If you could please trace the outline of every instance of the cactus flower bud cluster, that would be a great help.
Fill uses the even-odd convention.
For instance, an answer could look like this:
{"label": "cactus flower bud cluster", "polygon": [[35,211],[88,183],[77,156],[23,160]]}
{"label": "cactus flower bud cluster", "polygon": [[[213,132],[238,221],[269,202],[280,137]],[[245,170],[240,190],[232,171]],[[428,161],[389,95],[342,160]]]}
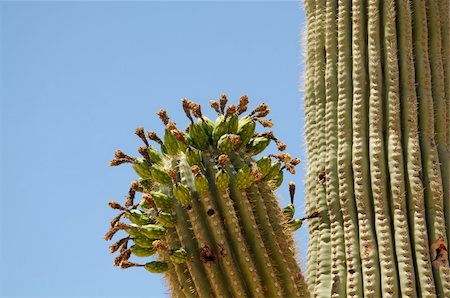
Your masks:
{"label": "cactus flower bud cluster", "polygon": [[[284,170],[295,174],[295,167],[300,161],[286,153],[281,153],[259,156],[273,140],[281,152],[287,147],[270,132],[256,133],[257,122],[264,128],[273,127],[272,121],[264,118],[271,112],[267,104],[261,104],[245,116],[249,102],[247,96],[241,96],[238,105],[228,105],[227,95],[222,94],[218,100],[211,101],[211,107],[219,114],[214,122],[203,114],[200,105],[186,99],[182,99],[182,107],[190,123],[185,131],[179,130],[163,109],[157,113],[165,127],[162,139],[154,132],[138,128],[135,133],[145,144],[139,148],[140,157],[131,157],[117,150],[111,166],[130,163],[138,176],[137,180],[132,182],[124,206],[112,201],[109,205],[120,212],[111,222],[110,229],[104,237],[110,241],[119,230],[126,236],[111,245],[110,252],[119,254],[113,263],[122,268],[143,267],[152,273],[164,273],[174,297],[303,297],[307,295],[307,289],[295,257],[295,246],[292,233],[301,226],[302,219],[294,219],[294,195],[295,185],[290,184],[291,204],[283,210],[279,205],[274,192],[282,183]],[[145,262],[135,262],[133,258],[142,258]]]}

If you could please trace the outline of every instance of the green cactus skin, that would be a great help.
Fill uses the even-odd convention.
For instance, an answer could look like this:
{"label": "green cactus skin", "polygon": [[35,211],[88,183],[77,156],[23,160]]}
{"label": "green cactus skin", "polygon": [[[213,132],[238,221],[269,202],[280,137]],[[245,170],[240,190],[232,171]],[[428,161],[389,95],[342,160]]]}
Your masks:
{"label": "green cactus skin", "polygon": [[[164,273],[173,297],[309,297],[309,293],[295,256],[295,245],[292,234],[295,230],[289,221],[294,215],[294,206],[290,205],[289,220],[279,205],[274,190],[282,184],[284,169],[292,173],[298,162],[291,159],[290,154],[277,154],[255,159],[255,155],[262,153],[272,139],[278,141],[271,132],[262,134],[255,133],[256,122],[271,127],[271,122],[263,119],[269,112],[267,105],[262,104],[249,114],[238,117],[247,109],[248,97],[242,97],[239,106],[226,106],[226,97],[222,95],[217,111],[219,115],[215,123],[203,116],[199,105],[183,99],[183,107],[191,123],[185,132],[180,132],[162,109],[158,114],[166,126],[163,141],[153,133],[149,133],[149,138],[161,145],[162,154],[154,150],[143,159],[129,157],[119,151],[111,164],[118,165],[123,160],[132,162],[141,179],[133,183],[125,207],[115,204],[109,205],[122,211],[126,220],[132,220],[133,227],[114,219],[111,224],[111,229],[105,237],[109,240],[116,231],[121,229],[132,234],[128,239],[120,240],[114,248],[120,254],[115,260],[115,265],[125,268],[132,267],[143,267],[152,273]],[[130,253],[135,257],[150,258],[143,265],[129,261]],[[134,205],[133,199],[136,192],[142,193],[142,201]],[[140,148],[144,155],[150,149]],[[127,240],[135,243],[127,248]]]}
{"label": "green cactus skin", "polygon": [[321,217],[308,221],[310,237],[306,275],[309,291],[317,297],[450,297],[450,277],[448,245],[450,227],[449,170],[449,131],[449,1],[375,0],[364,1],[360,0],[305,0],[307,18],[307,50],[305,92],[306,137],[309,161],[306,183],[306,209],[308,213],[318,211]]}

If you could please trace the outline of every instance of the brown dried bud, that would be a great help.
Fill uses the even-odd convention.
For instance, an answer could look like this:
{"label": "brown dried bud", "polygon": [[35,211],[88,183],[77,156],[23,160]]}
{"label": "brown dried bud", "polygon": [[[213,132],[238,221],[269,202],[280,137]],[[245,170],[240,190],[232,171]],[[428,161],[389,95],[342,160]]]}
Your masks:
{"label": "brown dried bud", "polygon": [[219,105],[219,102],[215,100],[210,100],[210,104],[211,108],[213,108],[218,114],[222,113],[220,111]]}
{"label": "brown dried bud", "polygon": [[166,125],[167,125],[169,121],[169,118],[166,111],[167,110],[161,109],[160,110],[157,114],[165,126]]}
{"label": "brown dried bud", "polygon": [[218,158],[218,162],[220,166],[221,164],[222,168],[228,160],[229,162],[229,158],[228,155],[224,154],[220,155]]}
{"label": "brown dried bud", "polygon": [[108,205],[113,209],[115,209],[124,211],[127,209],[125,208],[118,203],[114,201],[110,201],[109,203],[108,201]]}
{"label": "brown dried bud", "polygon": [[174,169],[170,169],[168,172],[168,175],[173,179],[171,180],[176,181],[177,177],[176,171]]}
{"label": "brown dried bud", "polygon": [[235,145],[239,143],[240,141],[240,136],[238,135],[232,134],[231,133],[228,137],[233,144]]}
{"label": "brown dried bud", "polygon": [[191,167],[191,170],[194,175],[197,175],[201,173],[201,170],[199,166],[195,165]]}
{"label": "brown dried bud", "polygon": [[220,96],[219,103],[220,101],[220,110],[222,114],[224,114],[225,108],[228,101],[227,96],[225,93],[222,93]]}
{"label": "brown dried bud", "polygon": [[141,267],[145,265],[143,265],[127,261],[122,261],[120,265],[121,269],[126,269],[132,267]]}
{"label": "brown dried bud", "polygon": [[280,141],[281,140],[277,140],[276,141],[275,140],[277,147],[279,151],[282,151],[286,150],[286,144]]}
{"label": "brown dried bud", "polygon": [[132,188],[134,191],[141,192],[145,189],[140,185],[139,181],[132,181],[130,186],[131,190]]}
{"label": "brown dried bud", "polygon": [[227,108],[226,113],[226,117],[228,117],[232,115],[236,114],[238,109],[237,108],[235,105],[231,105]]}
{"label": "brown dried bud", "polygon": [[257,120],[263,127],[268,128],[272,128],[273,126],[272,120],[270,119],[263,119],[257,118]]}
{"label": "brown dried bud", "polygon": [[290,163],[295,166],[299,164],[300,164],[301,160],[299,158],[295,158],[291,160]]}
{"label": "brown dried bud", "polygon": [[148,153],[147,147],[141,146],[138,147],[138,152],[147,160],[145,161],[151,162],[151,161],[150,157]]}
{"label": "brown dried bud", "polygon": [[291,174],[295,174],[296,173],[295,168],[296,167],[291,164],[290,164],[286,165],[287,172],[288,170]]}
{"label": "brown dried bud", "polygon": [[123,212],[121,213],[117,216],[112,219],[110,223],[110,227],[112,228],[115,227],[120,220],[121,218],[125,213],[126,212]]}
{"label": "brown dried bud", "polygon": [[248,107],[249,100],[247,95],[242,95],[239,100],[238,111],[238,115],[240,115],[246,111]]}
{"label": "brown dried bud", "polygon": [[135,194],[135,192],[131,187],[127,195],[126,196],[126,200],[125,205],[126,207],[130,207],[133,206],[134,202]]}
{"label": "brown dried bud", "polygon": [[187,117],[190,121],[192,123],[194,122],[191,115],[190,102],[185,98],[184,98],[180,101],[182,101],[182,106],[185,113]]}
{"label": "brown dried bud", "polygon": [[251,165],[251,173],[255,179],[257,181],[261,179],[262,177],[262,173],[256,162],[252,162]]}
{"label": "brown dried bud", "polygon": [[109,162],[110,167],[111,166],[118,166],[125,163],[130,163],[134,162],[127,159],[114,159]]}
{"label": "brown dried bud", "polygon": [[174,129],[176,130],[171,130],[171,132],[175,137],[176,139],[186,145],[187,145],[187,142],[183,133],[178,130]]}
{"label": "brown dried bud", "polygon": [[191,110],[195,117],[200,118],[202,118],[202,115],[201,106],[198,104],[191,102]]}
{"label": "brown dried bud", "polygon": [[120,230],[117,226],[117,223],[116,226],[107,231],[108,232],[104,235],[104,239],[108,241],[112,239],[115,234],[116,233]]}
{"label": "brown dried bud", "polygon": [[166,243],[162,240],[156,240],[152,242],[152,246],[157,249],[157,250],[161,252],[169,250],[168,249],[168,247]]}
{"label": "brown dried bud", "polygon": [[171,121],[167,123],[166,124],[166,129],[171,130],[169,131],[173,130],[177,130],[176,123]]}
{"label": "brown dried bud", "polygon": [[163,145],[163,144],[162,140],[158,137],[156,133],[152,131],[147,131],[147,135],[150,140],[154,141],[159,144],[162,145]]}
{"label": "brown dried bud", "polygon": [[114,253],[115,252],[123,245],[127,242],[129,241],[130,237],[126,237],[126,238],[121,239],[113,244],[109,247],[110,249],[110,253]]}
{"label": "brown dried bud", "polygon": [[149,146],[148,142],[145,135],[144,128],[145,127],[138,127],[137,129],[136,127],[135,134],[146,144],[144,145]]}
{"label": "brown dried bud", "polygon": [[294,199],[296,187],[295,183],[292,181],[290,182],[289,183],[289,191],[291,203],[292,205],[294,201]]}

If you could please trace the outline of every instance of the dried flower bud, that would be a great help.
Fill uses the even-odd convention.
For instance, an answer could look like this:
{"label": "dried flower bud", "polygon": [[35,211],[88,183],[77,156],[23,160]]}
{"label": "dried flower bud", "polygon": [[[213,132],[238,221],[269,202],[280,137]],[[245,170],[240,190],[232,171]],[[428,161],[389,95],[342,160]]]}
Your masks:
{"label": "dried flower bud", "polygon": [[138,127],[137,129],[136,127],[135,134],[146,144],[144,145],[149,146],[148,142],[145,135],[144,128],[145,127]]}
{"label": "dried flower bud", "polygon": [[158,137],[156,133],[152,131],[147,131],[147,135],[150,140],[154,141],[159,144],[162,145],[163,145],[163,144],[162,140]]}
{"label": "dried flower bud", "polygon": [[296,187],[295,183],[292,181],[290,182],[289,183],[289,189],[291,204],[293,204],[294,200],[295,193]]}
{"label": "dried flower bud", "polygon": [[225,93],[222,93],[220,96],[219,103],[220,101],[220,108],[221,114],[224,114],[225,108],[228,101],[227,96]]}
{"label": "dried flower bud", "polygon": [[240,115],[246,111],[248,107],[249,100],[247,95],[242,95],[239,100],[238,111],[238,115]]}
{"label": "dried flower bud", "polygon": [[215,100],[210,100],[210,104],[211,108],[213,108],[216,112],[216,113],[220,114],[219,102]]}
{"label": "dried flower bud", "polygon": [[222,168],[228,160],[229,162],[229,158],[228,155],[224,154],[220,155],[218,158],[218,162],[220,166],[221,164]]}
{"label": "dried flower bud", "polygon": [[164,109],[160,109],[160,110],[157,114],[165,126],[166,125],[167,125],[169,121],[169,118],[166,111]]}
{"label": "dried flower bud", "polygon": [[108,201],[108,205],[113,209],[115,209],[124,211],[127,209],[125,208],[118,203],[114,201],[110,201],[109,203]]}

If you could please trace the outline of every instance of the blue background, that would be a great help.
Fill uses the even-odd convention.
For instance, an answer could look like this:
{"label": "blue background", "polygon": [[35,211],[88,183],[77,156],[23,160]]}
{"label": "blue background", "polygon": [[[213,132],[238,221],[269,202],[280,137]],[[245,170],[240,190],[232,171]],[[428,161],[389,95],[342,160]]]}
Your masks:
{"label": "blue background", "polygon": [[[163,106],[182,128],[187,124],[179,100],[184,96],[203,104],[211,117],[213,113],[206,107],[210,99],[218,97],[221,92],[226,92],[231,102],[236,102],[240,95],[247,93],[253,107],[264,101],[271,106],[275,134],[287,143],[289,152],[303,160],[295,176],[287,175],[279,193],[283,205],[288,203],[287,182],[292,180],[297,182],[297,216],[303,216],[303,187],[306,164],[301,79],[304,67],[301,42],[304,25],[304,13],[298,2],[26,2],[1,2],[1,11],[1,230],[1,259],[0,294],[4,297],[14,296],[73,297],[87,296],[124,297],[167,297],[167,288],[161,275],[151,275],[139,267],[121,271],[112,265],[113,258],[103,237],[110,220],[116,213],[105,204],[110,200],[123,201],[130,182],[136,177],[130,167],[109,168],[108,163],[116,148],[135,155],[140,142],[133,132],[138,125],[161,132],[163,126],[154,114]],[[305,226],[296,234],[302,265],[306,262],[307,231]]]}

